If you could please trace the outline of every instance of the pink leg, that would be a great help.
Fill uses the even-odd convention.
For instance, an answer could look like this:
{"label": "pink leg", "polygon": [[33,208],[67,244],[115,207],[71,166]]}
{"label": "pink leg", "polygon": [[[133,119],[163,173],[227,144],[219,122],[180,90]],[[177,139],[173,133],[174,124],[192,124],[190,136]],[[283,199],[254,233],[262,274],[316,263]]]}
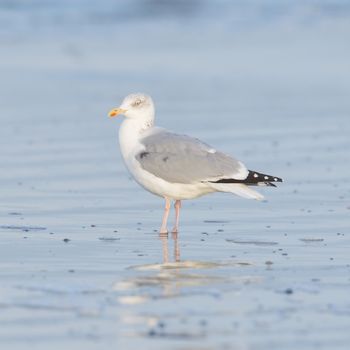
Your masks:
{"label": "pink leg", "polygon": [[179,218],[181,205],[181,201],[180,200],[176,200],[175,203],[175,225],[172,231],[173,233],[177,233],[178,232],[179,222]]}
{"label": "pink leg", "polygon": [[171,204],[169,199],[167,198],[165,198],[165,206],[162,223],[160,230],[160,234],[164,234],[168,232],[167,227],[167,222],[170,210],[170,204]]}

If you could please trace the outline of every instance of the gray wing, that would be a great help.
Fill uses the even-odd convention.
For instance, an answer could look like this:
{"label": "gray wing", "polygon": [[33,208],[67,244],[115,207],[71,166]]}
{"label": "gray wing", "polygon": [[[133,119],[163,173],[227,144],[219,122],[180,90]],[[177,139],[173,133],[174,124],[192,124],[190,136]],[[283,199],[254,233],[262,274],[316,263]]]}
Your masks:
{"label": "gray wing", "polygon": [[220,152],[216,151],[209,146],[197,139],[183,135],[179,135],[164,131],[161,131],[143,138],[141,142],[144,147],[136,156],[142,168],[156,176],[172,183],[182,183],[186,184],[204,181],[216,180],[224,178],[230,178],[243,179],[247,176],[248,172],[244,165],[237,160]]}

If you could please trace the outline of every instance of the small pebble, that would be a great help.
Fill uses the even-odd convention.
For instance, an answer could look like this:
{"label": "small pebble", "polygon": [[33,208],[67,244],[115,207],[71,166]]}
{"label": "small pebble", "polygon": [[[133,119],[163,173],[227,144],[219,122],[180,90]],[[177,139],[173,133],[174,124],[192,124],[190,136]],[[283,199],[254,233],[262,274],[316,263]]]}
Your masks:
{"label": "small pebble", "polygon": [[161,328],[165,328],[165,323],[161,321],[158,322],[158,327]]}
{"label": "small pebble", "polygon": [[199,321],[200,326],[204,327],[207,326],[208,322],[204,319]]}
{"label": "small pebble", "polygon": [[154,331],[153,329],[149,331],[148,334],[148,335],[152,337],[156,335],[155,329]]}

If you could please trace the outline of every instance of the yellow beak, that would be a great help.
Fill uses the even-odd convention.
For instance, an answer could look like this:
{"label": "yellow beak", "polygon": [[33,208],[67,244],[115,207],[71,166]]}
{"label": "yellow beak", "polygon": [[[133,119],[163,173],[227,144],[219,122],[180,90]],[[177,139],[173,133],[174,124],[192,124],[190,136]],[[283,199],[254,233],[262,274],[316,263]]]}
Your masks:
{"label": "yellow beak", "polygon": [[115,108],[111,110],[108,114],[109,117],[115,117],[121,114],[124,114],[127,110],[119,108]]}

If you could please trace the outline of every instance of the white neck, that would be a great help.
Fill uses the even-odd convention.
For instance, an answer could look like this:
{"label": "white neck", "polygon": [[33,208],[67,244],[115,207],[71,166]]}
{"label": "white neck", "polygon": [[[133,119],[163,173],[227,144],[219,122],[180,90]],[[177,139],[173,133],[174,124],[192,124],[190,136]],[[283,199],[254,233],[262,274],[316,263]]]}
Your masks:
{"label": "white neck", "polygon": [[135,147],[139,146],[139,140],[146,131],[153,127],[153,119],[141,119],[126,118],[122,123],[119,130],[119,142],[122,155],[125,161],[127,160],[130,154],[134,152]]}

